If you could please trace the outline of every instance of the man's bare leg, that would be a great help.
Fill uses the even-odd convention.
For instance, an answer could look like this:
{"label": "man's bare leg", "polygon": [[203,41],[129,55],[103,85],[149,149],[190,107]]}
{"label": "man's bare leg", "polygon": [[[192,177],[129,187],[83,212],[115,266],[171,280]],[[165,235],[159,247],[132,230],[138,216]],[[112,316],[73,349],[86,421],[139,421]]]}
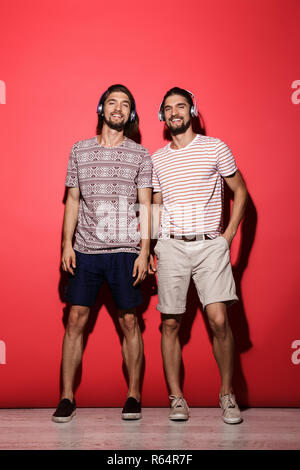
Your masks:
{"label": "man's bare leg", "polygon": [[172,315],[162,314],[162,326],[161,347],[164,369],[167,382],[170,391],[170,395],[179,396],[183,396],[183,394],[180,385],[180,370],[182,357],[181,354],[181,347],[178,336],[182,315],[170,316]]}
{"label": "man's bare leg", "polygon": [[144,349],[143,341],[136,315],[134,310],[119,310],[119,322],[124,335],[122,346],[122,356],[127,369],[129,380],[128,397],[132,397],[139,401],[140,401],[140,378],[143,359]]}
{"label": "man's bare leg", "polygon": [[76,371],[82,360],[83,350],[83,336],[84,328],[87,322],[90,310],[90,307],[72,305],[70,311],[66,330],[63,341],[62,366],[62,378],[63,386],[61,398],[68,398],[72,403],[74,396],[74,382]]}
{"label": "man's bare leg", "polygon": [[233,366],[234,358],[234,342],[232,333],[228,319],[226,307],[225,303],[221,302],[216,302],[207,306],[206,308],[209,321],[211,327],[214,335],[213,340],[213,350],[215,358],[219,368],[221,379],[220,396],[219,400],[222,411],[222,417],[224,422],[228,424],[236,424],[242,421],[240,410],[236,402],[232,387]]}
{"label": "man's bare leg", "polygon": [[162,327],[161,348],[165,374],[170,393],[170,397],[171,403],[169,415],[170,420],[189,420],[189,409],[187,403],[183,397],[183,393],[180,386],[180,370],[182,358],[181,353],[181,347],[178,334],[182,315],[170,315],[162,314]]}
{"label": "man's bare leg", "polygon": [[213,352],[220,371],[221,381],[220,394],[223,395],[232,393],[232,378],[233,372],[234,350],[234,342],[232,333],[228,319],[226,305],[222,302],[218,302],[207,305],[206,310],[210,326],[213,332]]}

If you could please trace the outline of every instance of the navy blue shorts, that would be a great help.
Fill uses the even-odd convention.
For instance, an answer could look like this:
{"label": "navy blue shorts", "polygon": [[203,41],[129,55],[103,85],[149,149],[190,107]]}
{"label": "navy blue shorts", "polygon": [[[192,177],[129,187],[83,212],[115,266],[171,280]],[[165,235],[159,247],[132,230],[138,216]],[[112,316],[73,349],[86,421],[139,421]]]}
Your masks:
{"label": "navy blue shorts", "polygon": [[134,253],[130,253],[122,252],[118,253],[86,254],[82,253],[75,250],[76,258],[76,267],[73,275],[69,273],[69,279],[66,291],[65,301],[73,305],[87,306],[91,307],[94,303],[97,297],[100,288],[104,281],[107,281],[112,293],[114,301],[118,309],[131,309],[141,304],[143,301],[139,285],[133,286],[135,280],[132,276],[134,263],[138,255]]}

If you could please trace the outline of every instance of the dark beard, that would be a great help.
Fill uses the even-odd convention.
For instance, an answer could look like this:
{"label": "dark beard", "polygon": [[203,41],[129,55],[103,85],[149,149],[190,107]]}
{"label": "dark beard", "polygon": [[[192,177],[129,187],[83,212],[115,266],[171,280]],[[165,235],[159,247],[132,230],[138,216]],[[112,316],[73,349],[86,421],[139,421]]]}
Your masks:
{"label": "dark beard", "polygon": [[103,114],[103,120],[107,125],[109,127],[114,130],[118,131],[119,132],[123,131],[128,121],[126,122],[114,123],[109,119],[107,120]]}
{"label": "dark beard", "polygon": [[167,125],[167,126],[169,130],[172,135],[176,135],[180,134],[185,133],[188,128],[190,127],[191,121],[192,120],[188,120],[185,124],[183,122],[181,126],[179,126],[176,128],[175,129]]}

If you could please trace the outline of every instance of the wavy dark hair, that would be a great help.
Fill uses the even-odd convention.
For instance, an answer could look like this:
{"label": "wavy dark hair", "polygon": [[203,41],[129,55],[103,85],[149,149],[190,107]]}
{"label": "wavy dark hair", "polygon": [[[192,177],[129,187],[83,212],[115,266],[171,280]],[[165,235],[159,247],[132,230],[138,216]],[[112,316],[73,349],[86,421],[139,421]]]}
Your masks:
{"label": "wavy dark hair", "polygon": [[[130,101],[130,113],[135,109],[135,120],[131,122],[129,119],[124,128],[124,135],[129,138],[135,139],[139,134],[139,118],[136,110],[136,106],[134,98],[128,88],[123,85],[119,84],[114,85],[110,86],[102,96],[100,102],[103,106],[109,95],[114,92],[121,92],[125,93],[128,97]],[[103,116],[98,113],[97,135],[100,135],[102,130],[103,124]]]}

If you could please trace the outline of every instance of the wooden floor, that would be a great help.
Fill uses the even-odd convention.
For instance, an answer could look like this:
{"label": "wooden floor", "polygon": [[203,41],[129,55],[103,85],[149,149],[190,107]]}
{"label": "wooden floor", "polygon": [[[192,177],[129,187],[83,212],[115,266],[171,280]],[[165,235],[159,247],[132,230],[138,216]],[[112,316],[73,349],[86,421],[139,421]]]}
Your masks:
{"label": "wooden floor", "polygon": [[196,450],[255,450],[296,450],[300,450],[300,409],[250,408],[242,412],[244,421],[237,425],[229,425],[222,422],[219,408],[191,408],[191,419],[187,422],[173,422],[168,419],[168,408],[144,408],[142,420],[129,422],[121,420],[121,409],[115,408],[79,408],[76,415],[71,422],[63,424],[57,424],[51,421],[52,409],[0,409],[0,450],[7,450],[87,450],[92,449],[97,450]]}

